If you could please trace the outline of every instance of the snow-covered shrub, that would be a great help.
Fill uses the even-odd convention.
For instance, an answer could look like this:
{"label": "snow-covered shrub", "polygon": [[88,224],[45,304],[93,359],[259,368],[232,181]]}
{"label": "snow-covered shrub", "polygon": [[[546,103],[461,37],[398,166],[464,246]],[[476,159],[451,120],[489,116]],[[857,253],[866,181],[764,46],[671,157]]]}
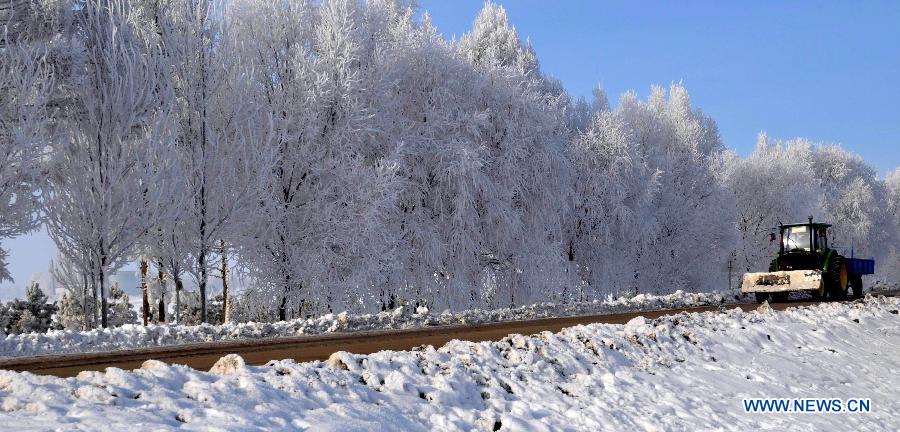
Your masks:
{"label": "snow-covered shrub", "polygon": [[269,289],[261,289],[255,286],[252,286],[240,292],[239,295],[231,296],[229,300],[231,311],[231,318],[233,322],[273,322],[278,320],[279,304],[278,299],[270,294]]}
{"label": "snow-covered shrub", "polygon": [[[86,324],[88,329],[96,327],[94,318],[97,314],[95,309],[97,305],[92,297],[87,297],[87,305],[82,304],[84,300],[80,293],[67,290],[58,304],[58,310],[54,316],[54,323],[59,327],[72,330],[83,330]],[[120,289],[118,283],[114,283],[110,288],[109,299],[109,327],[117,327],[127,324],[134,324],[137,320],[137,314],[126,293]],[[83,314],[87,309],[87,321]]]}
{"label": "snow-covered shrub", "polygon": [[[59,308],[55,316],[55,323],[60,327],[71,330],[83,330],[95,327],[94,316],[95,303],[91,297],[87,297],[87,305],[84,304],[80,294],[68,291],[63,294],[62,298],[58,304]],[[85,309],[87,312],[87,320],[85,320]]]}
{"label": "snow-covered shrub", "polygon": [[8,334],[9,326],[11,319],[11,312],[8,304],[0,303],[0,337],[4,336]]}
{"label": "snow-covered shrub", "polygon": [[192,290],[186,290],[180,294],[181,296],[178,325],[196,325],[201,323],[200,297],[199,292]]}
{"label": "snow-covered shrub", "polygon": [[46,294],[42,291],[37,283],[33,283],[26,288],[26,295],[24,300],[15,299],[7,304],[8,316],[8,322],[6,328],[6,333],[25,333],[36,332],[43,333],[51,329],[53,323],[52,318],[57,310],[56,304],[47,302],[48,298]]}
{"label": "snow-covered shrub", "polygon": [[129,300],[128,295],[119,287],[118,283],[114,283],[110,288],[109,298],[109,323],[110,327],[118,327],[127,324],[132,324],[137,322],[137,314]]}

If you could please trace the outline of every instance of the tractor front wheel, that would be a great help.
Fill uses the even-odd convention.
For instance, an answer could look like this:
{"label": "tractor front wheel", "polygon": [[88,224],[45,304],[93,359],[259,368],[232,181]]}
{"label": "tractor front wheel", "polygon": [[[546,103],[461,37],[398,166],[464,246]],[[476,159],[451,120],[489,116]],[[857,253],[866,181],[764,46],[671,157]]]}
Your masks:
{"label": "tractor front wheel", "polygon": [[850,279],[850,286],[852,289],[852,295],[853,299],[858,299],[862,297],[863,286],[862,279],[861,275],[855,274]]}
{"label": "tractor front wheel", "polygon": [[825,298],[827,293],[823,281],[823,283],[819,290],[810,291],[812,301],[823,301]]}

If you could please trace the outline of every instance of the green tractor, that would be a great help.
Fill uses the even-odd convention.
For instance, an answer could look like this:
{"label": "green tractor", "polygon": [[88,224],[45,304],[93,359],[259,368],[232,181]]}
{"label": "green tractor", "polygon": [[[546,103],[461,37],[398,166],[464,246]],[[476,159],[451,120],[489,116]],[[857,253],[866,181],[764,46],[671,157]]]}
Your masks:
{"label": "green tractor", "polygon": [[874,259],[860,259],[843,256],[829,245],[828,234],[829,224],[817,223],[810,217],[808,223],[788,224],[780,224],[777,229],[778,234],[772,233],[770,241],[780,240],[778,255],[771,261],[768,273],[745,273],[741,289],[741,293],[753,293],[759,303],[771,299],[778,302],[785,301],[791,292],[809,292],[814,300],[821,301],[828,297],[835,300],[845,300],[850,292],[854,298],[862,297],[862,275],[874,274]]}

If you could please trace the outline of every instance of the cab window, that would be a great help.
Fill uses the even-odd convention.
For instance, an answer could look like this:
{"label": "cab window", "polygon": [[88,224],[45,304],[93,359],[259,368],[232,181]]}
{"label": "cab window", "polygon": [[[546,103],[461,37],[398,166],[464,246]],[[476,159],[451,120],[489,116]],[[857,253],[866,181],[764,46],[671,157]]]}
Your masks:
{"label": "cab window", "polygon": [[816,242],[816,246],[817,250],[824,250],[828,248],[827,233],[826,228],[821,228],[817,230]]}
{"label": "cab window", "polygon": [[783,234],[784,244],[783,244],[785,252],[797,251],[800,250],[811,251],[811,238],[809,230],[807,226],[796,226],[792,227],[785,227]]}

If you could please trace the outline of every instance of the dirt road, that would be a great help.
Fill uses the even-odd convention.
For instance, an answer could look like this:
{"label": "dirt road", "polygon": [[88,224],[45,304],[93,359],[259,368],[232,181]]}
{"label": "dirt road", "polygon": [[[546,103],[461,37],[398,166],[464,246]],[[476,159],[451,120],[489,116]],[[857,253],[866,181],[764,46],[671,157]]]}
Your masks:
{"label": "dirt road", "polygon": [[[342,351],[364,354],[385,350],[407,350],[420,345],[440,346],[454,339],[473,341],[498,340],[512,333],[531,334],[547,331],[555,332],[564,328],[582,324],[599,323],[622,324],[638,316],[652,318],[684,312],[718,311],[718,306],[625,313],[519,321],[461,326],[430,327],[415,329],[356,332],[255,340],[229,341],[177,345],[100,353],[48,355],[0,360],[0,369],[4,369],[68,377],[86,370],[103,370],[108,367],[135,369],[148,359],[155,359],[170,363],[187,365],[199,370],[208,370],[222,355],[236,353],[242,356],[248,364],[264,364],[271,360],[294,358],[297,362],[327,359],[333,352]],[[794,302],[770,304],[776,309],[809,305],[813,302]],[[739,307],[745,310],[754,310],[758,304],[731,304],[727,308]]]}

